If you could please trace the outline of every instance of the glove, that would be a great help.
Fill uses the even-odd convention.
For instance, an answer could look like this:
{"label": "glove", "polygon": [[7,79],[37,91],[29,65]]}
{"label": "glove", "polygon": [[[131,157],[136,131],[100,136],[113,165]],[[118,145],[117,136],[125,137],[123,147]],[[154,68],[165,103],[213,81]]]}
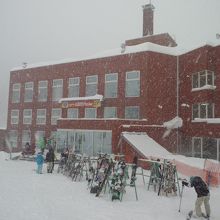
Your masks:
{"label": "glove", "polygon": [[188,186],[188,182],[183,180],[182,182],[182,186]]}

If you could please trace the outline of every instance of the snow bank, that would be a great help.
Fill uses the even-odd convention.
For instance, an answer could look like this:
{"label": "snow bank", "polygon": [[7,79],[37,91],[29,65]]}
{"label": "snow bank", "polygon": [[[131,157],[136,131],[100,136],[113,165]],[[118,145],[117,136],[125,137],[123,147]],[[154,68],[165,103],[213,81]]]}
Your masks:
{"label": "snow bank", "polygon": [[10,155],[7,153],[3,151],[0,151],[0,160],[6,160],[10,158]]}

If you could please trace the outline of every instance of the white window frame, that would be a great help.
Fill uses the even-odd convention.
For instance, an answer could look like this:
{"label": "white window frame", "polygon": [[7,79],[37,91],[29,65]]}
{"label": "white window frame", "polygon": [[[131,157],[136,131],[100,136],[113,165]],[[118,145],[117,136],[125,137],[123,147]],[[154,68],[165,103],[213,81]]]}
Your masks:
{"label": "white window frame", "polygon": [[[51,125],[56,125],[57,123],[57,121],[60,117],[61,119],[61,115],[62,113],[61,108],[52,108],[51,115]],[[55,111],[59,111],[59,116],[58,114],[54,114]]]}
{"label": "white window frame", "polygon": [[[67,113],[67,118],[78,118],[78,114],[79,112],[78,108],[68,108]],[[70,111],[72,110],[76,111],[76,117],[70,117]]]}
{"label": "white window frame", "polygon": [[[104,107],[104,118],[117,118],[117,107]],[[115,117],[106,117],[107,110],[111,110],[109,109],[114,109],[115,111]]]}
{"label": "white window frame", "polygon": [[201,137],[192,137],[192,156],[195,156],[195,152],[194,147],[195,149],[194,142],[195,144],[195,139],[199,139],[200,141],[200,146],[201,150],[200,154],[201,152],[201,157],[199,158],[203,158],[203,138]]}
{"label": "white window frame", "polygon": [[[97,94],[98,86],[98,75],[88,75],[90,76],[86,76],[86,96],[90,96],[95,95]],[[96,85],[96,94],[88,94],[87,87],[88,86],[90,85]],[[94,78],[95,80],[96,81],[89,82],[89,79],[91,79]]]}
{"label": "white window frame", "polygon": [[[22,148],[25,148],[25,144],[28,142],[31,146],[31,134],[30,130],[23,130],[22,133]],[[29,138],[28,139],[24,139],[24,134],[28,134],[29,136]]]}
{"label": "white window frame", "polygon": [[[24,109],[23,112],[23,124],[31,124],[32,122],[32,109]],[[26,112],[29,112],[31,114],[26,114]]]}
{"label": "white window frame", "polygon": [[15,109],[11,110],[11,123],[12,125],[16,125],[19,124],[19,110]]}
{"label": "white window frame", "polygon": [[[75,97],[79,97],[80,83],[80,77],[71,77],[73,78],[69,78],[68,87],[68,97]],[[78,92],[78,94],[74,96],[71,95],[73,94],[70,94],[70,88],[75,88],[75,86],[78,90],[77,94]],[[76,83],[75,81],[76,79]],[[72,81],[74,82],[71,82]]]}
{"label": "white window frame", "polygon": [[[138,120],[140,119],[140,106],[125,106],[125,112],[124,116],[126,117],[124,117],[125,119]],[[131,108],[135,109],[134,108],[138,109],[138,118],[127,118],[126,115],[126,109],[133,109]]]}
{"label": "white window frame", "polygon": [[[63,97],[63,79],[55,79],[53,80],[52,91],[52,101],[59,101],[59,99]],[[59,97],[54,97],[54,89],[60,89],[58,88],[62,88],[61,91],[61,93]],[[61,84],[58,83],[59,81],[60,83]]]}
{"label": "white window frame", "polygon": [[[214,89],[216,88],[215,83],[215,75],[214,71],[206,70],[205,70],[195,73],[192,74],[192,87],[192,91],[195,91],[203,89]],[[205,85],[201,86],[201,77],[204,73],[205,75]],[[197,76],[198,83],[198,87],[194,87],[194,80],[193,82],[194,77],[193,76]],[[210,75],[212,75],[212,82],[211,84],[212,85],[208,84],[208,75],[212,74]],[[209,86],[208,88],[206,87]]]}
{"label": "white window frame", "polygon": [[[20,94],[21,84],[20,83],[16,83],[12,85],[12,103],[19,103],[20,101]],[[14,100],[14,93],[17,93],[18,91],[18,100]]]}
{"label": "white window frame", "polygon": [[192,105],[192,120],[194,120],[197,118],[195,117],[194,117],[193,113],[193,109],[194,105],[197,105],[198,107],[198,117],[200,120],[201,116],[201,105],[205,105],[206,107],[206,116],[202,119],[207,119],[208,117],[208,106],[211,104],[212,106],[212,118],[215,118],[215,107],[214,103],[213,103],[196,103]]}
{"label": "white window frame", "polygon": [[18,131],[16,130],[10,130],[9,133],[9,142],[11,147],[13,148],[17,148],[18,144]]}
{"label": "white window frame", "polygon": [[[135,95],[133,96],[127,95],[127,82],[138,81],[139,81],[139,85],[140,83],[140,71],[134,70],[132,71],[130,71],[126,72],[126,76],[125,91],[125,97],[140,97],[140,84],[139,87],[139,95]],[[136,78],[129,79],[128,76],[128,75],[132,73],[138,73],[138,77]]]}
{"label": "white window frame", "polygon": [[[46,80],[42,81],[39,81],[38,84],[38,100],[39,102],[43,102],[47,101],[48,93],[48,81]],[[46,90],[46,97],[42,99],[41,97],[40,99],[40,92],[42,89],[43,91]],[[46,85],[41,85],[44,84]]]}
{"label": "white window frame", "polygon": [[[117,98],[118,94],[118,73],[107,73],[109,74],[105,74],[105,98]],[[106,96],[106,85],[107,85],[110,84],[116,84],[116,95],[114,96]],[[107,79],[108,77],[108,76],[116,76],[116,79],[109,79],[111,80]]]}
{"label": "white window frame", "polygon": [[[32,102],[33,100],[34,85],[34,83],[32,82],[26,82],[25,85],[24,98],[24,102]],[[29,93],[31,93],[31,97],[29,99]]]}
{"label": "white window frame", "polygon": [[46,109],[37,109],[37,113],[36,124],[39,125],[45,125],[46,123]]}
{"label": "white window frame", "polygon": [[[85,108],[85,118],[91,119],[90,118],[92,119],[97,118],[97,109],[95,108]],[[87,110],[88,111],[91,110],[95,111],[95,116],[93,117],[89,117],[87,116],[88,114]]]}

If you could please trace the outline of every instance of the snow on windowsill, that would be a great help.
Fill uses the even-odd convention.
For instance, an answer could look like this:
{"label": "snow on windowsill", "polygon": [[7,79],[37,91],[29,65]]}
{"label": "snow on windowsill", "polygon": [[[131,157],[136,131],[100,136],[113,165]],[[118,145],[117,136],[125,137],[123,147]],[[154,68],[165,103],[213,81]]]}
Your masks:
{"label": "snow on windowsill", "polygon": [[192,120],[192,122],[197,123],[204,122],[210,124],[219,124],[220,122],[220,118],[194,118],[196,119]]}
{"label": "snow on windowsill", "polygon": [[95,94],[97,95],[92,96],[78,97],[63,98],[62,97],[59,101],[59,103],[69,101],[76,101],[91,100],[98,100],[103,101],[103,95]]}
{"label": "snow on windowsill", "polygon": [[194,88],[190,91],[194,92],[192,91],[208,90],[215,90],[216,88],[216,86],[210,85],[205,85],[205,86],[198,88]]}

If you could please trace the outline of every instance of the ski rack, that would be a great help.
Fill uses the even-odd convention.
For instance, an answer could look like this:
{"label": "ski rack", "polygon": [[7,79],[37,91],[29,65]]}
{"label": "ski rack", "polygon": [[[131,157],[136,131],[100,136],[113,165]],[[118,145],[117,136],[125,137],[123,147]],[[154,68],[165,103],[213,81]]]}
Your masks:
{"label": "ski rack", "polygon": [[[150,189],[150,185],[153,185],[155,193],[158,186],[158,197],[161,193],[161,189],[163,188],[163,189],[169,185],[170,189],[172,189],[177,186],[177,189],[180,196],[180,189],[178,180],[178,176],[176,168],[176,166],[172,161],[165,159],[163,159],[163,162],[158,159],[157,160],[149,159],[138,159],[141,161],[151,163],[151,167],[149,179],[148,186],[148,190]],[[169,169],[171,165],[173,174],[172,172],[173,178],[171,183],[169,179],[166,178],[171,174]],[[170,184],[174,184],[171,188]],[[166,192],[166,196],[168,193],[169,192]],[[145,175],[143,176],[148,176],[146,175]],[[167,189],[168,188],[164,189],[167,190]]]}

